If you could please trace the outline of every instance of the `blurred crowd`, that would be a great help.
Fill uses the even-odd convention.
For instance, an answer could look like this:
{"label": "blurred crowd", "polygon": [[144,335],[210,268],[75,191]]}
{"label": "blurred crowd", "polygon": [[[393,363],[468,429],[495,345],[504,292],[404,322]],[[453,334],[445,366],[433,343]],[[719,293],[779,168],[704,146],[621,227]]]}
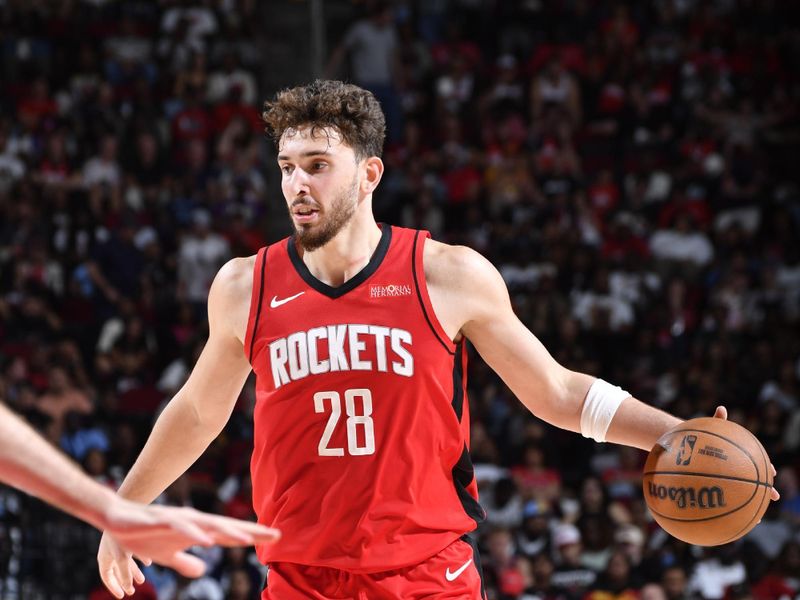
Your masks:
{"label": "blurred crowd", "polygon": [[[800,6],[777,0],[653,0],[649,2],[585,0],[398,0],[354,5],[351,26],[333,36],[325,76],[346,78],[375,92],[387,114],[386,172],[375,202],[377,216],[394,224],[429,229],[437,239],[472,246],[499,266],[521,319],[566,367],[596,374],[681,417],[710,416],[718,404],[759,437],[777,468],[781,501],[771,505],[761,524],[740,542],[703,550],[665,535],[649,516],[640,490],[644,452],[591,442],[532,417],[476,355],[471,362],[472,456],[488,521],[477,531],[490,600],[749,600],[795,598],[800,592],[800,182],[796,164],[800,152]],[[273,223],[277,174],[260,118],[264,61],[258,27],[264,6],[249,0],[72,0],[64,2],[0,1],[0,59],[4,89],[0,101],[0,396],[101,482],[116,488],[136,457],[159,411],[186,378],[207,336],[205,301],[211,279],[226,259],[253,253],[289,226]],[[0,488],[0,599],[111,598],[99,585],[93,558],[99,534],[8,488]],[[253,518],[248,475],[254,391],[250,381],[224,431],[194,467],[158,501]],[[209,576],[189,582],[152,566],[137,598],[188,600],[257,599],[265,573],[250,550],[203,550]]]}

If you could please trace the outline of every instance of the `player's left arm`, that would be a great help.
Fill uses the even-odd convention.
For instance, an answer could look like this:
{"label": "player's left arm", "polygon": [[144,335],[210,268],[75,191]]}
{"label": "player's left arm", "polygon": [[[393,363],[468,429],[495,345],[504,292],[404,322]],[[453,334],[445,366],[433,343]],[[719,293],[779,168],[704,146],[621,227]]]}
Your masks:
{"label": "player's left arm", "polygon": [[[517,317],[513,311],[505,282],[495,267],[480,254],[466,247],[450,246],[428,240],[425,249],[425,273],[429,291],[437,316],[448,333],[464,335],[475,347],[485,361],[534,415],[561,428],[581,433],[581,418],[589,390],[596,381],[595,377],[567,369],[558,363],[539,340]],[[635,447],[649,451],[661,435],[681,422],[678,418],[627,395],[616,411],[605,434],[605,440]],[[720,407],[714,416],[726,419],[727,411]]]}
{"label": "player's left arm", "polygon": [[[496,268],[480,254],[466,247],[449,246],[434,243],[438,250],[426,257],[426,273],[430,295],[440,320],[467,337],[487,363],[534,415],[558,427],[577,432],[581,431],[581,415],[585,398],[596,377],[567,369],[558,363],[534,334],[523,325],[513,311],[506,285]],[[607,440],[644,449],[649,451],[662,434],[679,423],[679,419],[628,396],[620,405],[606,435]]]}

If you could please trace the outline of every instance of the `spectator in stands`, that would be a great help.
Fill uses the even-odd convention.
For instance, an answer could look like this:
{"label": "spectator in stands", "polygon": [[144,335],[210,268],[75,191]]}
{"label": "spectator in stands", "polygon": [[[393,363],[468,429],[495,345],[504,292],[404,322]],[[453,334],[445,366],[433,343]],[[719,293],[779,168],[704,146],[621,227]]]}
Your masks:
{"label": "spectator in stands", "polygon": [[531,88],[531,115],[533,121],[537,121],[549,114],[564,114],[569,121],[571,127],[575,128],[582,122],[580,89],[576,80],[564,67],[562,58],[559,53],[553,53],[541,73],[533,81]]}
{"label": "spectator in stands", "polygon": [[516,536],[516,543],[519,553],[532,560],[538,555],[551,553],[550,540],[550,522],[552,518],[552,510],[550,504],[543,500],[528,500],[524,507],[522,515],[522,525]]}
{"label": "spectator in stands", "polygon": [[121,170],[117,159],[118,149],[118,143],[116,137],[111,134],[107,134],[100,141],[98,154],[89,159],[83,167],[83,184],[91,189],[100,186],[106,186],[109,188],[116,188],[121,182]]}
{"label": "spectator in stands", "polygon": [[518,564],[513,538],[509,529],[503,528],[495,528],[487,535],[487,554],[485,560],[486,577],[492,582],[501,595],[513,597],[520,594],[525,587],[524,575]]}
{"label": "spectator in stands", "polygon": [[662,586],[657,583],[646,583],[641,589],[639,593],[639,600],[667,600],[666,594]]}
{"label": "spectator in stands", "polygon": [[798,477],[797,472],[793,466],[789,465],[780,469],[776,477],[776,486],[782,491],[782,495],[779,507],[781,512],[783,521],[795,526],[800,525],[800,482],[798,482]]}
{"label": "spectator in stands", "polygon": [[329,60],[326,70],[327,77],[333,79],[345,57],[349,56],[352,67],[352,81],[357,85],[372,92],[379,101],[386,115],[387,129],[387,140],[391,142],[399,139],[402,131],[402,115],[395,84],[400,67],[397,34],[395,30],[391,4],[382,0],[377,0],[370,5],[368,17],[357,21],[347,32],[342,42],[333,52]]}
{"label": "spectator in stands", "polygon": [[178,270],[179,290],[189,302],[196,306],[201,307],[205,306],[210,286],[217,271],[230,257],[230,251],[228,243],[224,238],[212,230],[210,212],[199,208],[192,215],[193,230],[182,239],[179,249]]}
{"label": "spectator in stands", "polygon": [[531,571],[532,582],[526,589],[522,599],[525,600],[537,598],[543,600],[564,600],[571,597],[563,590],[553,585],[552,580],[555,567],[552,559],[547,553],[543,552],[536,555],[530,559],[531,565],[530,569]]}
{"label": "spectator in stands", "polygon": [[673,228],[656,231],[651,238],[650,249],[656,259],[665,263],[677,263],[677,267],[684,267],[695,273],[700,268],[709,265],[714,256],[714,251],[710,241],[706,235],[697,229],[692,218],[687,213],[677,216]]}
{"label": "spectator in stands", "polygon": [[581,564],[582,543],[580,531],[572,524],[565,523],[554,527],[552,534],[552,544],[557,553],[556,568],[551,578],[551,585],[564,590],[568,597],[575,600],[582,598],[585,593],[591,589],[597,578],[597,573]]}
{"label": "spectator in stands", "polygon": [[240,99],[246,106],[254,106],[257,102],[257,87],[255,77],[247,70],[242,67],[236,53],[232,50],[227,50],[223,56],[220,68],[212,72],[209,79],[207,100],[212,103],[216,103],[226,98],[232,88],[236,87],[240,88]]}
{"label": "spectator in stands", "polygon": [[89,395],[86,391],[76,387],[67,371],[60,367],[53,367],[49,374],[48,389],[36,400],[36,409],[51,419],[57,431],[61,432],[67,414],[72,412],[86,415],[95,410]]}
{"label": "spectator in stands", "polygon": [[230,578],[230,582],[225,596],[225,600],[257,600],[258,596],[257,592],[258,588],[253,585],[246,571],[239,569],[232,571]]}
{"label": "spectator in stands", "polygon": [[512,467],[511,472],[520,490],[523,497],[540,499],[546,502],[555,502],[560,495],[561,487],[561,478],[558,472],[545,464],[545,456],[543,451],[537,444],[529,443],[523,451],[523,462],[519,465]]}
{"label": "spectator in stands", "polygon": [[584,597],[588,600],[599,600],[609,598],[615,598],[619,600],[633,600],[639,597],[640,582],[632,575],[630,562],[626,554],[619,550],[615,550],[610,556],[606,568],[592,585],[592,590]]}
{"label": "spectator in stands", "polygon": [[666,594],[667,600],[684,600],[689,599],[688,582],[686,573],[682,566],[677,565],[665,568],[663,574],[661,578],[661,584]]}
{"label": "spectator in stands", "polygon": [[800,590],[800,542],[794,541],[787,541],[783,546],[780,553],[772,563],[767,573],[756,584],[753,588],[753,596],[758,600],[773,600],[796,597]]}
{"label": "spectator in stands", "polygon": [[743,563],[738,557],[736,551],[736,542],[717,547],[707,547],[703,550],[704,558],[695,564],[690,577],[688,585],[689,591],[700,595],[704,598],[715,600],[725,597],[726,588],[744,583],[747,577],[746,569]]}
{"label": "spectator in stands", "polygon": [[579,528],[583,545],[583,550],[581,554],[581,564],[595,572],[599,573],[605,570],[612,553],[613,527],[606,519],[596,516],[582,517],[579,521]]}

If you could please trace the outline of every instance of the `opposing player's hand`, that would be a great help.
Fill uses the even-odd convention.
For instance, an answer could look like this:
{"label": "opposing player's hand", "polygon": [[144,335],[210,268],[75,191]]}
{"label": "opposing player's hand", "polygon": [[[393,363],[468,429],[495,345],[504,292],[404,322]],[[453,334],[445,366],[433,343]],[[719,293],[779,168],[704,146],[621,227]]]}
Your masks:
{"label": "opposing player's hand", "polygon": [[187,577],[199,577],[205,572],[205,565],[202,560],[185,552],[186,548],[196,545],[207,546],[217,544],[227,546],[247,546],[256,543],[272,543],[280,538],[280,531],[257,524],[200,512],[189,508],[138,505],[120,498],[108,512],[105,530],[98,551],[98,566],[102,580],[111,593],[118,599],[134,592],[134,584],[143,584],[145,577],[133,559],[137,558],[148,565],[154,562],[172,568]]}
{"label": "opposing player's hand", "polygon": [[[718,406],[715,411],[714,418],[719,418],[725,420],[728,418],[728,413],[726,407],[722,406]],[[771,493],[771,501],[777,501],[780,499],[780,495],[778,491],[773,486],[770,491]],[[773,478],[776,476],[776,470],[773,464],[769,464],[772,470]]]}

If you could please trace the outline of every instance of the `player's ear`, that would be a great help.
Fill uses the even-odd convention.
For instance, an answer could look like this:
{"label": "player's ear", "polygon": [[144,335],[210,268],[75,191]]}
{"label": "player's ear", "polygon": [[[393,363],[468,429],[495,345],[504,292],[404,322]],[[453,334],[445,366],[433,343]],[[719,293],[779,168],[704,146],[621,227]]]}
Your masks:
{"label": "player's ear", "polygon": [[364,169],[364,176],[361,182],[360,189],[362,193],[367,194],[374,192],[378,185],[382,177],[384,170],[384,165],[381,159],[375,155],[364,160],[362,168]]}

